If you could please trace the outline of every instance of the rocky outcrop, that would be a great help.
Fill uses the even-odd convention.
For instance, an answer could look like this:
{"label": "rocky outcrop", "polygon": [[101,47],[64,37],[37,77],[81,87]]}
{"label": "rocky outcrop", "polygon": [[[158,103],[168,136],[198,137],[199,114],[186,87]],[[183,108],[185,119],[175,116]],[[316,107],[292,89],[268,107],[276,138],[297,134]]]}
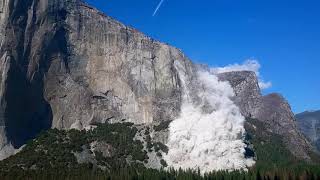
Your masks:
{"label": "rocky outcrop", "polygon": [[225,81],[229,81],[235,92],[236,96],[234,97],[234,101],[238,106],[245,117],[257,119],[263,122],[270,132],[277,134],[283,137],[284,142],[290,151],[296,156],[302,159],[310,161],[309,153],[313,151],[310,144],[299,131],[295,123],[294,115],[289,104],[281,95],[277,94],[271,94],[264,96],[261,95],[256,75],[252,72],[242,71],[237,72],[230,72],[218,74],[219,79]]}
{"label": "rocky outcrop", "polygon": [[257,113],[257,109],[261,103],[261,97],[262,97],[258,83],[258,81],[257,77],[255,73],[250,71],[243,71],[239,72],[235,71],[237,72],[232,72],[222,73],[217,75],[221,81],[228,81],[233,88],[234,89],[235,97],[232,99],[239,108],[244,117],[251,117],[255,114]]}
{"label": "rocky outcrop", "polygon": [[317,149],[319,152],[320,150],[320,111],[305,111],[307,112],[300,113],[295,116],[296,120],[296,123],[300,130],[308,139]]}
{"label": "rocky outcrop", "polygon": [[298,128],[295,123],[295,118],[290,106],[286,100],[282,96],[278,94],[269,94],[271,95],[264,96],[262,100],[262,104],[259,110],[257,116],[256,114],[257,119],[262,120],[272,132],[281,135],[289,150],[296,156],[306,160],[310,160],[309,154],[312,153],[313,149],[310,144],[300,132]]}

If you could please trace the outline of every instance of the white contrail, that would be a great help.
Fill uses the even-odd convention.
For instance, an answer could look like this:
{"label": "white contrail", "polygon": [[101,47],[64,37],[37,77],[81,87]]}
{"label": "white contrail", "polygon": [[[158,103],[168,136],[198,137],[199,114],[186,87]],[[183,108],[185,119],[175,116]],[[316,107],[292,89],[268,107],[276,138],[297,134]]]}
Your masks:
{"label": "white contrail", "polygon": [[164,1],[165,0],[161,0],[157,7],[156,8],[153,14],[154,17],[157,13],[159,9]]}

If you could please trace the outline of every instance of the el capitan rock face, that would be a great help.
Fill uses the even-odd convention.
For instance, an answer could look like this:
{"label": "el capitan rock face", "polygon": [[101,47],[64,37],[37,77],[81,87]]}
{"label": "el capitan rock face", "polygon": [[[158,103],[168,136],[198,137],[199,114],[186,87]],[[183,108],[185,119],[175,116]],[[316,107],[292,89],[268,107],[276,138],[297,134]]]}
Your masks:
{"label": "el capitan rock face", "polygon": [[127,27],[80,2],[77,2],[74,8],[68,9],[66,22],[70,27],[66,35],[67,41],[67,50],[69,54],[67,61],[67,67],[61,68],[64,66],[59,59],[51,62],[47,75],[46,88],[46,97],[51,105],[53,112],[53,127],[64,128],[69,128],[75,123],[80,124],[84,127],[93,122],[104,120],[116,121],[122,119],[126,119],[138,124],[141,123],[149,124],[155,121],[170,120],[178,115],[180,106],[181,89],[177,71],[174,66],[175,61],[178,61],[185,65],[185,71],[191,79],[193,72],[193,64],[178,50],[156,41],[131,28]]}
{"label": "el capitan rock face", "polygon": [[[181,108],[183,89],[181,81],[183,76],[184,84],[191,95],[191,100],[196,104],[200,101],[198,94],[199,88],[197,84],[197,68],[180,50],[154,40],[133,29],[114,20],[79,0],[4,0],[0,7],[0,70],[1,74],[0,85],[0,146],[6,156],[13,152],[13,147],[18,148],[41,131],[49,128],[68,129],[73,128],[82,129],[98,122],[119,122],[124,119],[137,124],[150,124],[173,120],[179,116]],[[289,106],[283,98],[277,95],[261,96],[257,78],[253,72],[231,72],[217,75],[221,80],[230,82],[236,95],[233,100],[239,107],[243,116],[256,118],[266,123],[270,130],[289,138],[287,144],[290,149],[297,156],[304,159],[310,159],[306,153],[309,146],[299,134],[293,122],[293,116]]]}
{"label": "el capitan rock face", "polygon": [[81,129],[93,123],[108,121],[115,122],[123,119],[139,124],[149,124],[166,120],[171,120],[179,114],[182,90],[180,86],[180,80],[174,63],[182,64],[183,72],[191,82],[196,77],[192,63],[177,49],[156,41],[131,28],[127,27],[83,3],[77,0],[35,0],[31,1],[13,0],[6,0],[1,15],[1,36],[2,44],[0,53],[1,61],[1,106],[2,140],[1,147],[12,143],[16,149],[43,129],[54,128],[64,129],[75,128]]}

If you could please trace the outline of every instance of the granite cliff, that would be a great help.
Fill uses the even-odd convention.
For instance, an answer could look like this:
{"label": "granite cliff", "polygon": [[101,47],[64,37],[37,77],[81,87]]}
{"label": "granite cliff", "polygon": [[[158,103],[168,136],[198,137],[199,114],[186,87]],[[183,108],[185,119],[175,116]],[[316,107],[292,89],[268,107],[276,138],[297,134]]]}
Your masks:
{"label": "granite cliff", "polygon": [[[188,91],[188,100],[195,105],[202,105],[203,113],[211,113],[215,110],[201,96],[202,87],[198,85],[199,79],[198,75],[199,67],[195,65],[179,50],[166,44],[156,41],[133,28],[128,27],[109,17],[79,0],[3,0],[0,4],[0,56],[1,60],[0,69],[1,74],[0,85],[0,143],[2,158],[12,154],[28,140],[34,138],[40,131],[52,128],[65,129],[83,129],[90,128],[93,124],[109,122],[113,123],[125,121],[147,126],[158,125],[164,122],[169,122],[179,117],[184,94]],[[283,97],[277,94],[262,96],[257,82],[257,78],[253,72],[232,72],[217,75],[220,80],[229,82],[234,91],[235,95],[232,99],[239,108],[243,116],[258,119],[267,125],[270,130],[284,137],[289,150],[300,159],[311,160],[308,154],[310,146],[297,130],[290,107]],[[164,131],[154,136],[164,143],[167,141],[168,131]]]}
{"label": "granite cliff", "polygon": [[41,0],[28,1],[16,0],[5,0],[1,13],[1,49],[0,53],[1,61],[1,99],[2,147],[10,142],[16,149],[43,129],[53,128],[66,129],[74,128],[83,129],[93,123],[104,121],[119,121],[123,119],[139,124],[149,124],[156,121],[170,120],[179,114],[181,90],[179,79],[174,63],[178,61],[182,64],[183,70],[191,80],[194,76],[193,64],[177,49],[156,41],[131,28],[127,27],[78,0],[65,0],[61,1]]}

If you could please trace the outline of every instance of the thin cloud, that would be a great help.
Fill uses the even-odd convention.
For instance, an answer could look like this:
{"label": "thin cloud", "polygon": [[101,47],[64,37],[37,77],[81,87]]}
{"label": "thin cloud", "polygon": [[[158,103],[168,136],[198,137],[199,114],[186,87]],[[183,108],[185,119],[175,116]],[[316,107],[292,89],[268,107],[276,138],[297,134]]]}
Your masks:
{"label": "thin cloud", "polygon": [[156,8],[152,16],[155,16],[160,8],[164,1],[165,0],[161,0],[157,7]]}
{"label": "thin cloud", "polygon": [[259,79],[259,85],[262,90],[267,89],[273,86],[271,82],[265,82],[262,78],[260,74],[260,70],[261,66],[259,62],[256,60],[248,60],[241,64],[233,64],[223,67],[216,67],[211,69],[213,73],[217,74],[222,73],[236,71],[251,71],[255,72]]}

